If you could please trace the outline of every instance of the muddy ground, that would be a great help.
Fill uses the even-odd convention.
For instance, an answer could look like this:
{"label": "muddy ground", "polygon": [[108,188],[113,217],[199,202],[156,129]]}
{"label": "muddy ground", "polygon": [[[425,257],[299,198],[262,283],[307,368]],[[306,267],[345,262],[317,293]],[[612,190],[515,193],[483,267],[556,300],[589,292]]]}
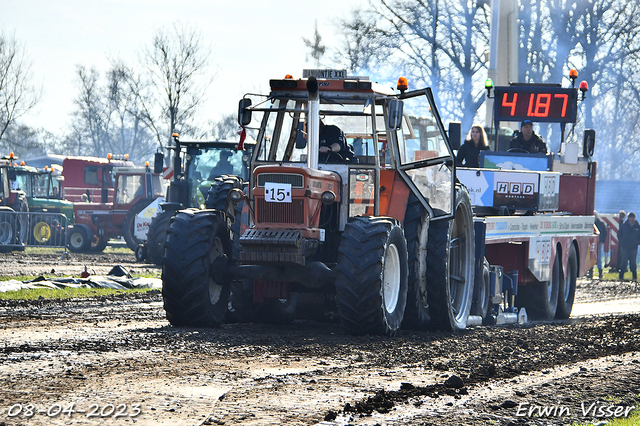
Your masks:
{"label": "muddy ground", "polygon": [[[458,333],[401,331],[395,338],[345,335],[337,322],[299,320],[290,325],[226,324],[216,329],[174,328],[165,321],[160,292],[82,300],[19,302],[0,301],[0,425],[100,424],[235,425],[293,424],[354,425],[556,425],[606,420],[608,415],[623,414],[629,406],[640,406],[640,314],[622,314],[579,317],[564,321],[513,326],[477,327]],[[0,260],[0,274],[72,273],[88,268],[104,274],[116,263],[138,271],[158,271],[151,265],[135,265],[132,254],[77,256],[67,260],[22,254],[4,254]],[[640,290],[634,284],[580,280],[577,301],[623,300],[640,296]]]}

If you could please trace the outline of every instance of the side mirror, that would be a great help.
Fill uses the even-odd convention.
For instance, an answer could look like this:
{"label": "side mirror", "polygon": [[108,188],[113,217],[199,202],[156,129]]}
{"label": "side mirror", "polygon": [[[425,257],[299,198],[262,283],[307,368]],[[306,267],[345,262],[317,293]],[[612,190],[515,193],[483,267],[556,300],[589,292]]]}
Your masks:
{"label": "side mirror", "polygon": [[10,181],[15,181],[17,178],[17,174],[15,169],[11,167],[12,168],[7,169],[7,176]]}
{"label": "side mirror", "polygon": [[244,126],[249,125],[251,121],[252,115],[251,111],[247,109],[252,103],[251,99],[247,98],[244,98],[239,101],[238,112],[238,121],[239,125]]}
{"label": "side mirror", "polygon": [[583,157],[592,157],[594,153],[595,143],[595,130],[591,129],[585,129],[584,135],[583,146]]}
{"label": "side mirror", "polygon": [[154,173],[162,173],[164,165],[164,154],[161,152],[156,152],[154,158]]}
{"label": "side mirror", "polygon": [[453,150],[459,150],[461,145],[461,122],[457,121],[453,121],[449,123],[448,136],[452,151]]}
{"label": "side mirror", "polygon": [[388,115],[388,119],[387,128],[390,130],[396,130],[401,128],[403,115],[403,101],[395,99],[389,101]]}
{"label": "side mirror", "polygon": [[295,144],[296,149],[303,149],[307,146],[307,141],[306,136],[304,130],[304,122],[300,121],[298,124],[297,129]]}

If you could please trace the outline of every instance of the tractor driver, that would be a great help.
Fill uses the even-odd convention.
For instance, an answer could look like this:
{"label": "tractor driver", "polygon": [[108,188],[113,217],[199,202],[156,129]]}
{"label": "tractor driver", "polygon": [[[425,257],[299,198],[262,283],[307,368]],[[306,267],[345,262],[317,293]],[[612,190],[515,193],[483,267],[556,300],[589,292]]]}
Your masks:
{"label": "tractor driver", "polygon": [[[321,157],[326,159],[325,162],[358,162],[357,158],[351,148],[348,144],[344,133],[340,128],[334,125],[325,125],[321,119],[319,125],[319,150]],[[340,155],[331,156],[332,152]]]}
{"label": "tractor driver", "polygon": [[521,122],[521,130],[516,137],[512,138],[509,145],[509,149],[519,149],[527,151],[530,153],[547,153],[547,148],[546,144],[533,130],[533,125],[532,120],[526,119]]}
{"label": "tractor driver", "polygon": [[213,180],[217,177],[222,175],[226,175],[233,174],[234,170],[233,166],[229,160],[233,153],[229,151],[222,151],[220,154],[220,159],[217,163],[215,167],[211,169],[208,180]]}

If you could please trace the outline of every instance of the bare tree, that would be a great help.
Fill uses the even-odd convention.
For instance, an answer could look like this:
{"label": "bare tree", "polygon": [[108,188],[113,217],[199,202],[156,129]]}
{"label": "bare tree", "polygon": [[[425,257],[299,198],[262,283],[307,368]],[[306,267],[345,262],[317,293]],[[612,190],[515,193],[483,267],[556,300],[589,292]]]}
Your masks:
{"label": "bare tree", "polygon": [[104,156],[108,153],[127,154],[132,161],[139,162],[151,158],[156,145],[142,118],[144,112],[140,111],[138,97],[131,90],[130,82],[134,80],[129,74],[129,69],[119,62],[106,75],[106,81],[101,81],[100,75],[96,69],[86,70],[83,66],[78,67],[77,74],[80,92],[75,102],[77,108],[74,116],[73,131],[66,139],[69,151],[77,155],[91,155]]}
{"label": "bare tree", "polygon": [[0,140],[2,140],[9,127],[15,124],[17,120],[33,108],[40,99],[40,90],[30,84],[31,76],[31,63],[26,57],[24,48],[18,44],[15,38],[2,32],[0,36]]}
{"label": "bare tree", "polygon": [[209,63],[209,49],[203,46],[199,33],[187,27],[174,26],[172,30],[162,29],[155,34],[151,46],[143,50],[142,61],[145,77],[131,84],[135,89],[144,114],[142,118],[149,129],[153,132],[160,147],[164,147],[164,141],[171,141],[171,134],[179,128],[185,133],[193,128],[193,120],[198,107],[203,100],[208,87],[214,76],[206,74]]}
{"label": "bare tree", "polygon": [[350,69],[374,73],[376,78],[397,79],[399,71],[405,74],[414,82],[414,87],[429,85],[442,103],[445,117],[458,119],[462,116],[463,126],[470,127],[479,107],[484,99],[482,81],[486,76],[480,54],[486,50],[489,35],[488,16],[488,6],[484,0],[467,2],[447,2],[440,0],[379,0],[370,2],[368,6],[354,12],[352,18],[342,23],[345,42],[343,57],[348,60]]}

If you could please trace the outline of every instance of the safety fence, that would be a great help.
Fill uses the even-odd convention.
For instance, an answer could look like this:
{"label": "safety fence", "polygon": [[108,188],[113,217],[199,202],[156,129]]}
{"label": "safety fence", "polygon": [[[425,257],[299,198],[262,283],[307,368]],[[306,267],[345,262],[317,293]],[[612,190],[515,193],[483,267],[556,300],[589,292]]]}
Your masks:
{"label": "safety fence", "polygon": [[64,214],[60,213],[28,212],[17,212],[8,209],[0,211],[0,252],[6,252],[14,250],[19,250],[28,247],[41,247],[64,248],[66,254],[68,222],[68,218]]}

